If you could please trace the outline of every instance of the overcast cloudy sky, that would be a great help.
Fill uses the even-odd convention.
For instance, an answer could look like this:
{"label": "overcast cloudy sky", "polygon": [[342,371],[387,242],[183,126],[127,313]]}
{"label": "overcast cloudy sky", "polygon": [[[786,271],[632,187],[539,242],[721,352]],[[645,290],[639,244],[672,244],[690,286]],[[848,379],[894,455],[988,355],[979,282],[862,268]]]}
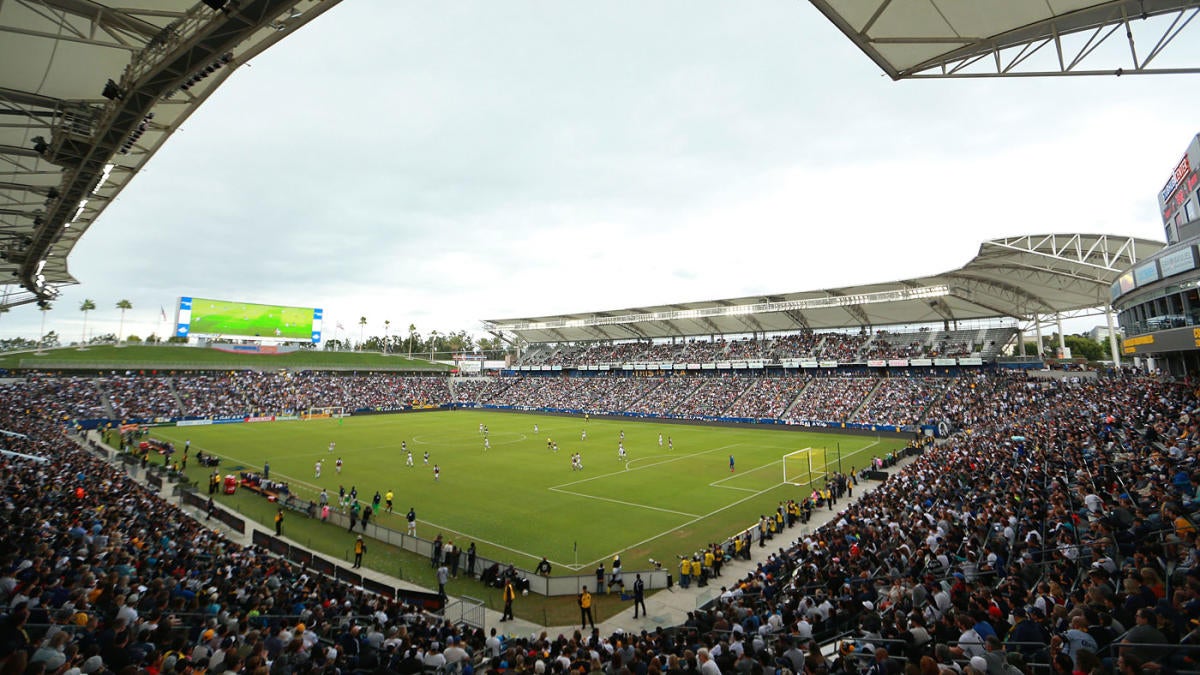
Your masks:
{"label": "overcast cloudy sky", "polygon": [[[583,3],[478,0],[449,3],[347,0],[235,73],[165,146],[87,233],[69,260],[79,286],[67,288],[48,317],[47,327],[78,340],[83,297],[98,303],[88,323],[94,333],[117,331],[117,300],[132,300],[125,331],[146,336],[181,295],[323,307],[328,338],[339,321],[356,337],[358,316],[368,316],[368,334],[415,323],[420,331],[479,330],[479,321],[887,281],[952,269],[968,261],[986,238],[1040,232],[1099,232],[1163,239],[1155,197],[1196,131],[1200,94],[1196,76],[892,82],[809,4],[800,0],[607,2]],[[36,336],[40,314],[29,306],[0,317],[0,336]],[[1200,44],[1172,54],[1196,64]]]}

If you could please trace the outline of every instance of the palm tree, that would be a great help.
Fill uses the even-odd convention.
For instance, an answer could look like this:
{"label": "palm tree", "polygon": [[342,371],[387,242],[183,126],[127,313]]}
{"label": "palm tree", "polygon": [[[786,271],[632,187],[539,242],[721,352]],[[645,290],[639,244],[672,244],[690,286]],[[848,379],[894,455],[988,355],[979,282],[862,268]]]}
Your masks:
{"label": "palm tree", "polygon": [[359,321],[360,329],[360,337],[359,350],[361,351],[363,347],[363,332],[367,323],[367,319],[365,316],[361,316]]}
{"label": "palm tree", "polygon": [[133,307],[130,301],[126,299],[117,301],[116,306],[121,312],[119,327],[117,338],[118,343],[122,342],[123,330],[123,321],[126,310],[132,309]]}
{"label": "palm tree", "polygon": [[384,350],[386,354],[386,352],[390,351],[390,339],[389,334],[391,321],[386,318],[384,322],[385,330]]}
{"label": "palm tree", "polygon": [[80,310],[84,315],[83,334],[82,332],[80,349],[85,349],[87,342],[86,336],[87,334],[87,324],[88,312],[96,309],[96,303],[91,299],[85,299],[80,306]]}
{"label": "palm tree", "polygon": [[413,348],[416,336],[416,329],[415,324],[409,324],[408,331],[409,335],[408,348],[408,358],[411,359],[412,358]]}
{"label": "palm tree", "polygon": [[438,330],[431,330],[429,343],[430,347],[430,361],[434,361],[434,355],[437,342],[439,335]]}
{"label": "palm tree", "polygon": [[46,313],[52,309],[51,303],[44,301],[39,301],[39,309],[42,313],[41,324],[41,328],[39,334],[39,338],[36,353],[41,354],[45,336],[45,327]]}

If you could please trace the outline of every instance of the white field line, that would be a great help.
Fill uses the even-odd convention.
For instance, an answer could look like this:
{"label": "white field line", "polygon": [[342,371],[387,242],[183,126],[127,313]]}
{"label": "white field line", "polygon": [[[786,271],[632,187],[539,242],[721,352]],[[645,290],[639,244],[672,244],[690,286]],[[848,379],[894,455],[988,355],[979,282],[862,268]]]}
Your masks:
{"label": "white field line", "polygon": [[[727,489],[749,492],[758,492],[752,488],[748,488],[723,485],[726,481],[734,480],[738,478],[769,467],[775,467],[778,462],[772,462],[754,468],[739,474],[735,473],[725,478],[708,483],[710,487],[717,487]],[[783,463],[780,459],[778,463]]]}
{"label": "white field line", "polygon": [[[487,539],[460,532],[451,528],[440,526],[430,521],[417,521],[428,526],[496,547],[516,554],[528,557],[534,560],[540,559],[541,556],[498,543]],[[319,495],[320,487],[285,474],[278,474],[279,477],[288,479],[289,484],[297,483],[308,488],[312,489],[313,493]],[[245,462],[240,459],[224,454],[210,452],[198,446],[192,446],[198,451],[202,450],[211,455],[233,462]],[[565,563],[555,561],[549,561],[553,564],[568,567],[571,567]]]}

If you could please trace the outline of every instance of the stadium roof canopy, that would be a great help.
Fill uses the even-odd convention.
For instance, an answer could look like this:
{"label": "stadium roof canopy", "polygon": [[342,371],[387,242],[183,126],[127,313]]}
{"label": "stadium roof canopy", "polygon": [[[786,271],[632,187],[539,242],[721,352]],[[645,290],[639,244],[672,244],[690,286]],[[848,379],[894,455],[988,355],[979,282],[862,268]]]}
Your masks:
{"label": "stadium roof canopy", "polygon": [[80,237],[187,117],[239,66],[340,2],[335,0],[0,0],[0,285],[7,285],[0,308],[56,297],[59,287],[76,283],[68,270],[67,257]]}
{"label": "stadium roof canopy", "polygon": [[645,339],[846,328],[1008,317],[1025,319],[1040,315],[1108,306],[1113,282],[1133,265],[1164,248],[1164,243],[1129,237],[1089,234],[1042,234],[984,241],[976,257],[961,268],[940,274],[887,283],[596,312],[484,321],[485,328],[496,333],[514,335],[528,343]]}
{"label": "stadium roof canopy", "polygon": [[1107,75],[1200,72],[1200,63],[1164,64],[1176,55],[1169,48],[1172,44],[1194,42],[1196,37],[1179,39],[1200,11],[1200,0],[811,0],[812,4],[893,79],[941,77],[992,77],[1063,75]]}

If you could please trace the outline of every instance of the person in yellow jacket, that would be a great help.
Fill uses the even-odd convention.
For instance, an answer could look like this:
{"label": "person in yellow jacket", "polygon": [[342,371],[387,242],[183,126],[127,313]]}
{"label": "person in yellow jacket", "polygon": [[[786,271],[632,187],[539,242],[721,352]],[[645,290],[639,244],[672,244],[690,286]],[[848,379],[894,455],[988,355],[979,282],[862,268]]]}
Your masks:
{"label": "person in yellow jacket", "polygon": [[680,586],[685,589],[690,587],[690,577],[692,570],[692,565],[690,559],[686,557],[682,557],[680,565]]}
{"label": "person in yellow jacket", "polygon": [[512,605],[516,595],[512,580],[509,578],[505,583],[503,592],[504,608],[501,621],[507,621],[514,619]]}
{"label": "person in yellow jacket", "polygon": [[582,628],[585,629],[590,625],[593,629],[595,626],[592,611],[592,596],[589,592],[587,586],[583,586],[581,592],[578,597],[578,603],[581,610],[581,620]]}
{"label": "person in yellow jacket", "polygon": [[353,568],[362,568],[362,555],[366,552],[367,548],[362,536],[359,535],[353,546],[354,554],[354,561]]}

